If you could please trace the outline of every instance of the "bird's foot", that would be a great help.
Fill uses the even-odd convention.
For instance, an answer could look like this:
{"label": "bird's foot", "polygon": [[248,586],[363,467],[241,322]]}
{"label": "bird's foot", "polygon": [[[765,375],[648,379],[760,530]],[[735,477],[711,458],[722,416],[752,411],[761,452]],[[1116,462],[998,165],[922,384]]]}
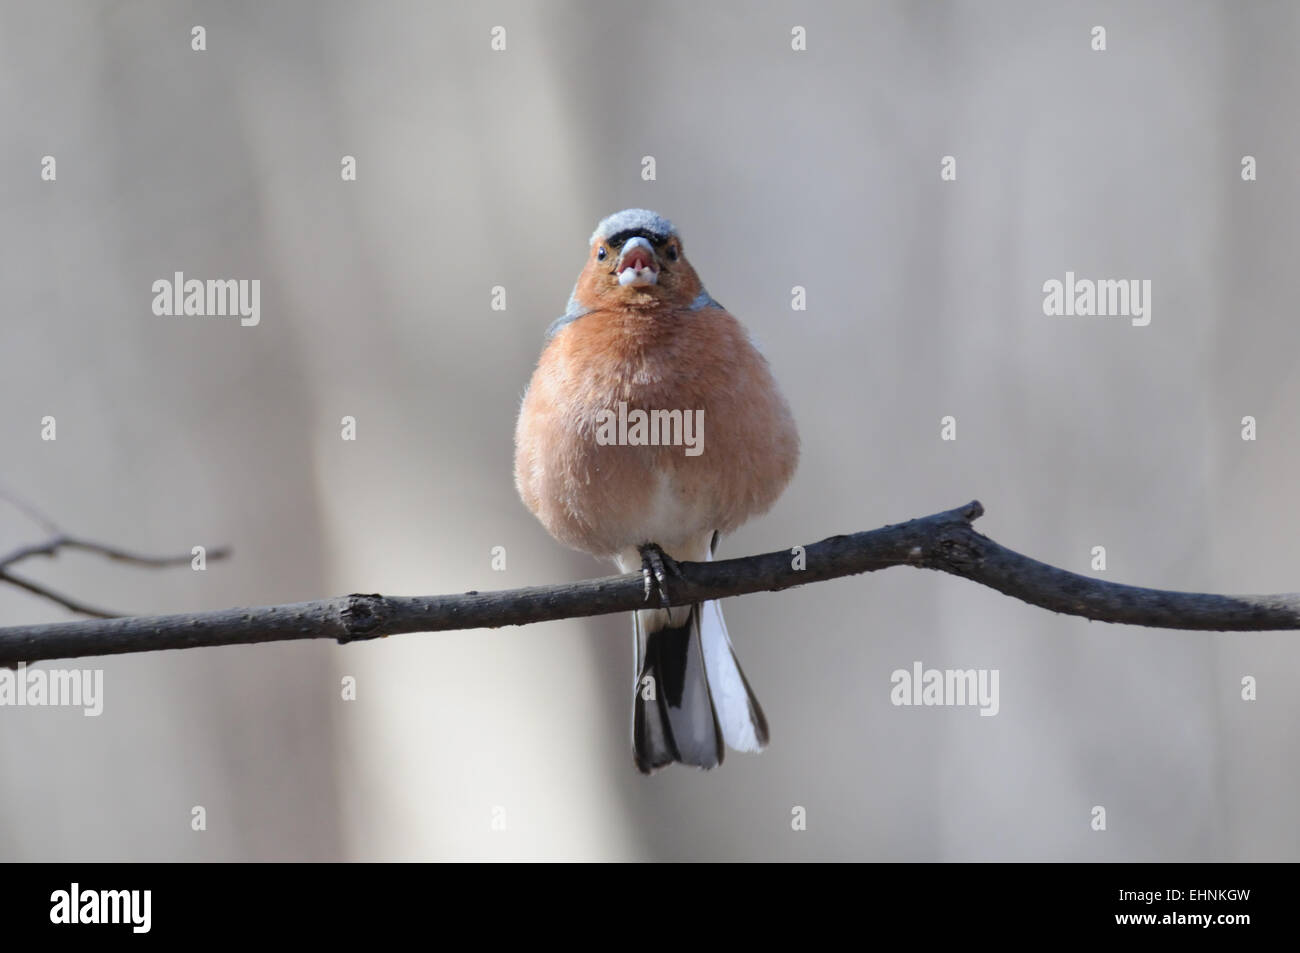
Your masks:
{"label": "bird's foot", "polygon": [[667,609],[671,604],[667,591],[669,575],[680,577],[680,571],[675,561],[656,544],[649,543],[638,547],[643,561],[642,570],[644,581],[646,602],[650,600],[653,591],[657,589],[661,605]]}

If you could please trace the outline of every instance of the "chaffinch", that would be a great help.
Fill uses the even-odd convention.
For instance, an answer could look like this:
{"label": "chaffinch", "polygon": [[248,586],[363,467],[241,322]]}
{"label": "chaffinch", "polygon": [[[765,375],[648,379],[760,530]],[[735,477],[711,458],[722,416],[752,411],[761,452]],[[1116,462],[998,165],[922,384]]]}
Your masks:
{"label": "chaffinch", "polygon": [[[797,463],[798,437],[792,416],[767,364],[738,320],[710,296],[683,252],[681,237],[669,221],[648,210],[626,209],[602,220],[591,237],[589,254],[562,316],[548,329],[546,344],[524,397],[516,429],[515,479],[522,501],[558,541],[646,576],[648,599],[656,586],[663,597],[677,560],[710,561],[719,537],[769,509],[791,479]],[[707,769],[722,762],[726,745],[740,751],[761,751],[768,739],[767,721],[736,659],[717,601],[686,606],[646,608],[634,613],[635,671],[632,739],[636,766],[645,774],[674,761]]]}

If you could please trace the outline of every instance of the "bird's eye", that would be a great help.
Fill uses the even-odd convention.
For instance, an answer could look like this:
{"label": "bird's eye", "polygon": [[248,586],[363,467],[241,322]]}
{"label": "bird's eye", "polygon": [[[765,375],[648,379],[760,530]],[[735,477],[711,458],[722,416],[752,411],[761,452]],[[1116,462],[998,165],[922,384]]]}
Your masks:
{"label": "bird's eye", "polygon": [[603,246],[598,249],[597,254],[597,258],[602,261],[606,259],[607,255],[607,250]]}
{"label": "bird's eye", "polygon": [[678,252],[676,246],[669,246],[667,253],[669,260],[674,261],[678,260]]}

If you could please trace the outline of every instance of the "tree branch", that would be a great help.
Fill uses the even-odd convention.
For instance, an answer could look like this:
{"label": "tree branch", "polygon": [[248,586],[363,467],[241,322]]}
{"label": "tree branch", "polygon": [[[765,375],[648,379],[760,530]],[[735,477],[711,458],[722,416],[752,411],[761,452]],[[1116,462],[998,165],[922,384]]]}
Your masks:
{"label": "tree branch", "polygon": [[0,501],[8,503],[39,525],[51,536],[59,535],[60,531],[56,523],[36,507],[4,487],[0,485]]}
{"label": "tree branch", "polygon": [[[761,591],[771,591],[896,566],[926,568],[958,575],[1039,607],[1100,621],[1189,630],[1257,630],[1300,629],[1300,594],[1234,596],[1155,590],[1107,582],[1059,569],[1016,553],[975,531],[970,523],[984,513],[979,503],[867,532],[832,537],[805,547],[806,569],[794,569],[792,550],[708,563],[679,563],[680,575],[669,586],[670,603],[679,605]],[[631,574],[563,584],[495,592],[415,597],[357,594],[325,600],[266,607],[0,628],[0,666],[49,659],[329,637],[343,644],[397,634],[518,625],[627,611],[646,606],[641,575]]]}
{"label": "tree branch", "polygon": [[[191,561],[191,554],[168,556],[148,556],[65,534],[41,513],[18,499],[0,491],[0,498],[22,509],[25,513],[48,529],[52,535],[42,542],[21,546],[0,558],[0,582],[7,583],[54,602],[74,612],[100,619],[120,618],[122,614],[86,605],[47,587],[14,574],[10,568],[16,564],[34,557],[55,557],[63,549],[77,549],[105,557],[111,560],[147,568],[160,568],[188,565]],[[229,549],[222,547],[206,554],[207,559],[219,560],[229,556]]]}
{"label": "tree branch", "polygon": [[[35,556],[54,557],[61,549],[77,549],[106,557],[111,560],[149,568],[159,568],[188,565],[191,561],[191,554],[168,556],[148,556],[64,534],[59,534],[39,543],[25,545],[0,558],[0,571],[16,563]],[[230,554],[227,548],[220,548],[207,553],[205,558],[215,560],[224,558]]]}
{"label": "tree branch", "polygon": [[0,581],[6,582],[31,593],[51,601],[76,613],[100,619],[121,618],[120,614],[93,607],[34,582],[18,576],[6,570],[0,570]]}

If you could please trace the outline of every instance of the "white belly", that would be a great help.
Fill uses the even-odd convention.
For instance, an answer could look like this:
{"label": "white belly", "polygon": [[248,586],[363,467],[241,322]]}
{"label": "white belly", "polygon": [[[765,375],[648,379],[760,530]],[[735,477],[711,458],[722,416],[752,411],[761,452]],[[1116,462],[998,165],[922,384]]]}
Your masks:
{"label": "white belly", "polygon": [[[649,507],[645,508],[643,517],[637,525],[637,537],[647,542],[657,543],[672,559],[687,561],[706,561],[715,527],[707,502],[700,494],[678,492],[669,474],[659,473]],[[637,548],[630,548],[619,553],[615,559],[624,572],[640,571],[642,561]]]}

